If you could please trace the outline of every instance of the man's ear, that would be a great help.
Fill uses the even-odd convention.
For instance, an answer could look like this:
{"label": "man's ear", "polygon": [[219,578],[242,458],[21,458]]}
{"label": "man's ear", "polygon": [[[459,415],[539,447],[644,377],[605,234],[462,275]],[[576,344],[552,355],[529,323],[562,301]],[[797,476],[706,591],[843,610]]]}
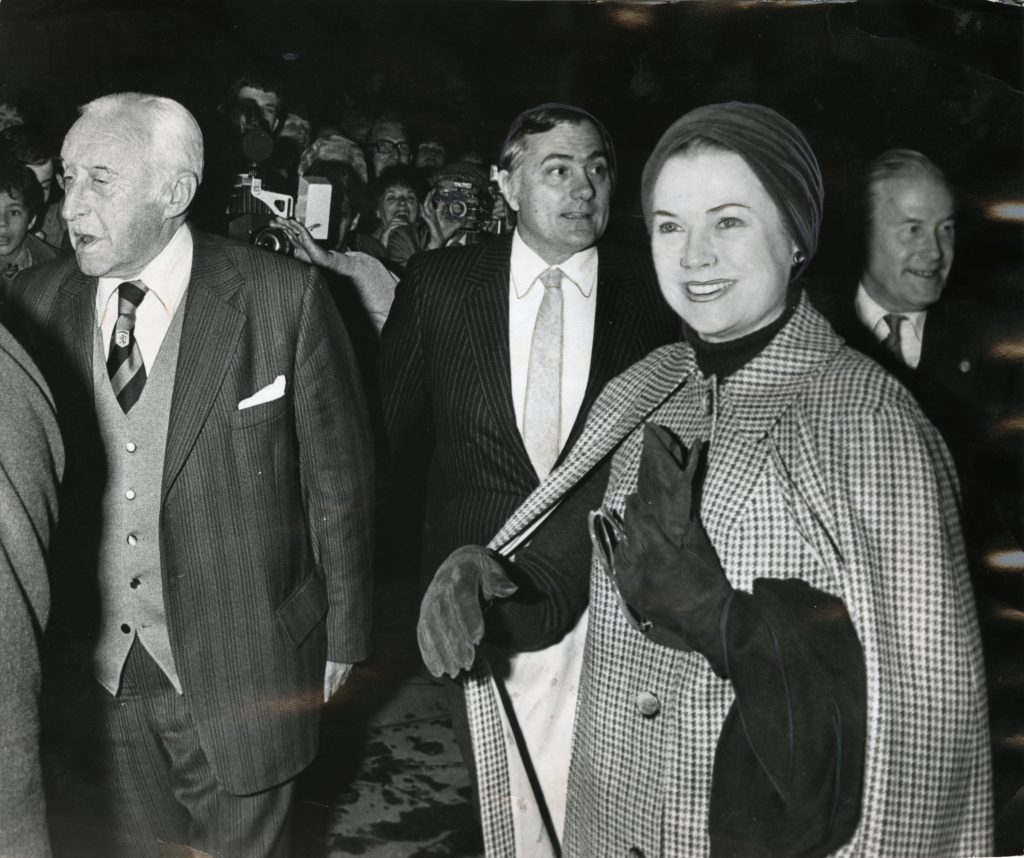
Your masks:
{"label": "man's ear", "polygon": [[517,175],[507,170],[497,170],[493,176],[498,185],[500,191],[511,209],[518,212],[520,208],[518,199],[519,183]]}
{"label": "man's ear", "polygon": [[198,177],[190,171],[183,171],[170,179],[165,187],[165,214],[168,219],[185,214],[195,196],[199,184]]}

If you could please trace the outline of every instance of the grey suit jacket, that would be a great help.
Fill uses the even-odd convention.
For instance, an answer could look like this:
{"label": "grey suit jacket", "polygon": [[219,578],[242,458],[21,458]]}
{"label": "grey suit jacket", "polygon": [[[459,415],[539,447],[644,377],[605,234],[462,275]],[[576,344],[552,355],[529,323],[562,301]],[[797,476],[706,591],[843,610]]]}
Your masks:
{"label": "grey suit jacket", "polygon": [[0,384],[5,400],[0,412],[0,667],[0,745],[4,749],[0,766],[0,855],[39,858],[49,855],[39,757],[40,640],[49,614],[49,592],[45,556],[56,521],[58,483],[63,467],[63,450],[51,398],[36,368],[7,331],[0,327]]}
{"label": "grey suit jacket", "polygon": [[[315,754],[325,659],[354,663],[367,655],[370,617],[372,454],[365,404],[346,332],[316,270],[270,253],[194,232],[195,247],[170,416],[163,480],[160,526],[164,603],[174,659],[204,747],[220,782],[236,793],[257,791],[288,779],[309,763]],[[106,477],[92,394],[91,351],[93,340],[95,280],[81,274],[72,258],[31,269],[15,282],[10,318],[53,388],[69,456],[54,577],[54,625],[68,653],[88,642],[95,629],[96,521]],[[240,411],[237,404],[281,376],[286,377],[283,397]]]}

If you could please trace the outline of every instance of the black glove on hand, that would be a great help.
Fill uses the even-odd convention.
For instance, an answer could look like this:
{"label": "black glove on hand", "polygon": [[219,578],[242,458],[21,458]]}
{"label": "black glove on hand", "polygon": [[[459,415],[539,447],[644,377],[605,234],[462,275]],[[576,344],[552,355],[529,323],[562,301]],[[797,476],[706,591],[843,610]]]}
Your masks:
{"label": "black glove on hand", "polygon": [[516,592],[517,587],[506,575],[500,563],[487,549],[477,546],[465,546],[453,552],[440,566],[423,598],[417,630],[417,638],[424,663],[433,676],[449,675],[454,678],[460,671],[471,668],[475,655],[475,648],[484,634],[483,603],[499,596],[505,598]]}
{"label": "black glove on hand", "polygon": [[679,649],[693,649],[703,654],[720,676],[725,674],[720,631],[721,609],[732,589],[697,512],[694,496],[694,480],[703,451],[703,442],[697,440],[687,456],[686,446],[667,429],[648,422],[645,428],[636,492],[626,497],[623,525],[624,537],[615,550],[614,569],[620,592],[627,603],[654,625],[647,635],[659,643]]}

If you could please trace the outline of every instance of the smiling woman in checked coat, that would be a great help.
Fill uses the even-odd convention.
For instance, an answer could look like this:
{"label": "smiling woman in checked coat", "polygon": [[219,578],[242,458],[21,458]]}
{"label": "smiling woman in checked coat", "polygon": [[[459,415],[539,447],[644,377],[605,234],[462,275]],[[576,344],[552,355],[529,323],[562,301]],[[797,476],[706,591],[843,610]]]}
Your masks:
{"label": "smiling woman in checked coat", "polygon": [[[528,649],[587,601],[585,559],[570,554],[593,506],[588,635],[576,720],[562,854],[570,856],[817,855],[983,855],[991,852],[990,770],[981,651],[960,531],[957,485],[947,449],[905,390],[873,362],[848,349],[792,283],[816,249],[823,193],[818,165],[800,130],[767,107],[730,103],[693,110],[668,129],[644,168],[643,205],[662,293],[683,320],[686,342],[659,349],[608,384],[573,451],[508,522],[488,549],[460,549],[438,572],[421,612],[420,647],[434,670],[462,668],[479,637],[470,618],[473,601],[458,597],[478,569],[473,597],[495,598],[480,623],[485,638]],[[488,856],[514,855],[502,723],[489,664],[478,658],[466,682]]]}

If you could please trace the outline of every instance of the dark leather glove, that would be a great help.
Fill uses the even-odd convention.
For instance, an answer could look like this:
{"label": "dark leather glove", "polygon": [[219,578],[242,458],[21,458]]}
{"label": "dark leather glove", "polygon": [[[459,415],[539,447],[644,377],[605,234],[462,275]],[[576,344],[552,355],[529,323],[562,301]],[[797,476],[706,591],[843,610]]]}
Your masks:
{"label": "dark leather glove", "polygon": [[417,638],[424,663],[433,676],[449,675],[454,678],[460,671],[471,668],[475,655],[475,649],[483,637],[485,604],[495,597],[506,598],[516,592],[517,587],[506,575],[500,563],[487,549],[477,546],[465,546],[453,552],[438,569],[422,600],[417,630]]}
{"label": "dark leather glove", "polygon": [[615,550],[614,569],[620,592],[627,603],[654,626],[647,634],[656,642],[679,649],[693,649],[704,654],[719,675],[725,675],[720,629],[721,610],[732,589],[698,515],[693,486],[705,445],[697,440],[689,452],[675,435],[663,427],[648,422],[645,428],[636,492],[626,497],[622,540]]}

